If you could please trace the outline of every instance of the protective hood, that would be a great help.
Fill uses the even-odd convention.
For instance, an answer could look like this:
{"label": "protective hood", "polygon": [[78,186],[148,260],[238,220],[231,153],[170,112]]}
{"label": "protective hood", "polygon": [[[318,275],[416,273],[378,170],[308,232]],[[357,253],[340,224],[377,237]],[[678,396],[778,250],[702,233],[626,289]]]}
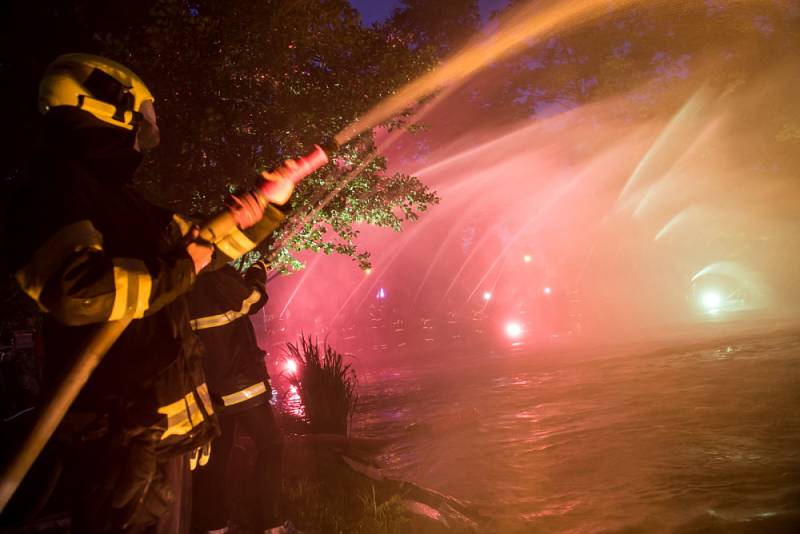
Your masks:
{"label": "protective hood", "polygon": [[52,109],[44,118],[44,131],[40,150],[41,156],[38,161],[46,165],[53,159],[73,160],[82,163],[97,179],[105,181],[109,180],[123,184],[131,181],[143,158],[142,154],[133,148],[137,129],[127,130],[110,126],[84,111],[71,107],[64,106]]}

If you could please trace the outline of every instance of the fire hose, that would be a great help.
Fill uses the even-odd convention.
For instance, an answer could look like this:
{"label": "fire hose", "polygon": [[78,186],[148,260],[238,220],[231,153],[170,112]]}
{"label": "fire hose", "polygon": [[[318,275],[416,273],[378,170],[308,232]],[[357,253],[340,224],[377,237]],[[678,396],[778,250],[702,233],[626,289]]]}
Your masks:
{"label": "fire hose", "polygon": [[[38,416],[10,463],[4,468],[0,482],[0,513],[4,510],[20,484],[103,357],[131,322],[131,318],[101,323],[79,352],[74,364],[39,412]],[[305,156],[286,161],[274,171],[263,174],[264,178],[252,192],[262,197],[265,206],[267,194],[277,181],[289,179],[295,185],[329,161],[326,151],[316,144],[314,150]],[[199,239],[212,244],[218,242],[236,229],[236,222],[231,210],[224,210],[200,227]]]}

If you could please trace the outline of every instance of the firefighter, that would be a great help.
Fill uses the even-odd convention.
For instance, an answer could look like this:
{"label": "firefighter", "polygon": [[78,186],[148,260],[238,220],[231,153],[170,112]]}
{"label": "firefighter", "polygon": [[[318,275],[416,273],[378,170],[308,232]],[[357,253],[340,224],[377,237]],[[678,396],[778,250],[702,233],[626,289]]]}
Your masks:
{"label": "firefighter", "polygon": [[[231,478],[230,459],[236,437],[241,434],[249,436],[255,444],[254,484],[247,484],[255,493],[256,514],[245,514],[257,532],[286,532],[288,527],[282,527],[279,509],[282,481],[281,475],[283,442],[270,402],[272,391],[264,360],[265,353],[258,346],[255,332],[249,317],[264,306],[268,298],[265,287],[268,264],[260,261],[252,265],[243,276],[231,266],[201,274],[188,298],[193,328],[206,349],[204,362],[211,399],[218,414],[222,433],[212,444],[212,453],[208,464],[193,473],[193,529],[199,532],[222,531],[236,514],[228,503],[236,499],[236,484]],[[243,499],[239,496],[239,508],[249,508],[241,505]]]}
{"label": "firefighter", "polygon": [[[106,58],[84,54],[69,54],[58,57],[47,69],[39,87],[39,109],[44,115],[43,139],[22,187],[12,196],[6,210],[9,239],[5,246],[9,264],[20,286],[42,311],[45,352],[43,391],[53,390],[101,323],[131,318],[132,322],[112,346],[74,404],[70,414],[72,424],[61,424],[74,453],[65,464],[78,482],[71,487],[72,532],[139,532],[152,526],[169,507],[176,490],[167,483],[164,474],[167,463],[182,454],[205,446],[219,432],[202,367],[202,347],[192,332],[185,297],[199,272],[209,264],[224,264],[252,248],[282,221],[282,213],[249,191],[232,198],[229,208],[238,226],[213,246],[191,240],[198,232],[181,216],[152,204],[135,192],[130,183],[145,151],[156,146],[160,140],[152,95],[142,80],[126,67]],[[285,203],[294,186],[282,182],[265,197],[275,204]]]}

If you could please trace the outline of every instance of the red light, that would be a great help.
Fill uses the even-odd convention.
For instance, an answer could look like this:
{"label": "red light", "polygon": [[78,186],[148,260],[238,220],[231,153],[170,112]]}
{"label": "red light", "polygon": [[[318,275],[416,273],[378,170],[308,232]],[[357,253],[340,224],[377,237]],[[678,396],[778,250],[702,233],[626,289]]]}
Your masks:
{"label": "red light", "polygon": [[512,339],[516,339],[520,337],[523,333],[523,329],[522,325],[518,322],[508,322],[505,327],[505,332],[508,337]]}

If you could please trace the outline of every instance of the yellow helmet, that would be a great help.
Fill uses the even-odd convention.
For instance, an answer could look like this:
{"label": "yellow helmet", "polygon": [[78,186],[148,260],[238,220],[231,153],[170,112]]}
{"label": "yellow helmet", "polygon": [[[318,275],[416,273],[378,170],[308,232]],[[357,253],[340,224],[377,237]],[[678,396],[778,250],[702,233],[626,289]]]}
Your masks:
{"label": "yellow helmet", "polygon": [[140,108],[143,102],[154,99],[152,95],[142,80],[129,69],[118,63],[104,57],[87,54],[75,53],[59,56],[46,70],[39,87],[39,111],[45,114],[57,106],[69,106],[78,108],[88,112],[101,121],[131,131],[141,118]]}

